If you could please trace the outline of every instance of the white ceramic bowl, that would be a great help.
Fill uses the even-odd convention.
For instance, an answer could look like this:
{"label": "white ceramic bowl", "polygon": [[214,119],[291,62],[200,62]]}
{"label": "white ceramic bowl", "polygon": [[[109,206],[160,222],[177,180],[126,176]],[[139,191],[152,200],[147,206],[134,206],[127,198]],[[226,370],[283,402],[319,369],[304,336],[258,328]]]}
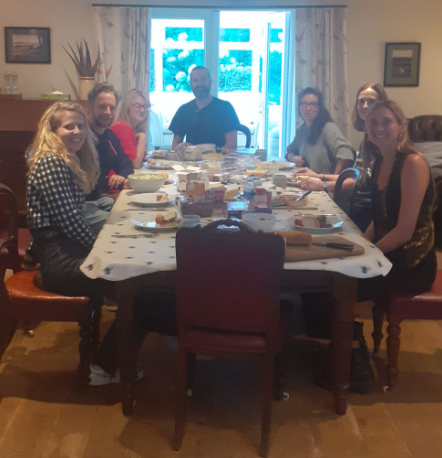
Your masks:
{"label": "white ceramic bowl", "polygon": [[138,193],[155,192],[159,190],[165,183],[165,179],[164,175],[158,174],[134,174],[128,176],[129,182],[132,188]]}
{"label": "white ceramic bowl", "polygon": [[262,230],[264,231],[272,229],[276,223],[276,218],[274,215],[265,213],[245,213],[242,218],[243,222],[252,229],[256,230],[254,231]]}

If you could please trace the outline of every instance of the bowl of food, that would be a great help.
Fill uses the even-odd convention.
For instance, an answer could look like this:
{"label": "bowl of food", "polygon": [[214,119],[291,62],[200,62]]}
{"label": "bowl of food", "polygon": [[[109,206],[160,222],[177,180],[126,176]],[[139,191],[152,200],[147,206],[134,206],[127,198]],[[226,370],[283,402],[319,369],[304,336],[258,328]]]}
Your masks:
{"label": "bowl of food", "polygon": [[259,213],[245,213],[242,217],[243,222],[252,229],[256,231],[260,230],[265,231],[272,229],[276,223],[276,218],[273,214]]}
{"label": "bowl of food", "polygon": [[163,174],[133,174],[128,176],[129,182],[132,188],[138,193],[155,192],[159,190],[164,184],[166,179]]}

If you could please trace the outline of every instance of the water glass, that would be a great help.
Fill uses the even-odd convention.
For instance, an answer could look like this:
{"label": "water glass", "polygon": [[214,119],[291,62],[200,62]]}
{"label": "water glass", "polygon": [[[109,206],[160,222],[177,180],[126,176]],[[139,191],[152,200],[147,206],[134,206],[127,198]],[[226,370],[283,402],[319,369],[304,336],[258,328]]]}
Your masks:
{"label": "water glass", "polygon": [[192,227],[200,223],[202,218],[198,215],[187,214],[189,215],[182,215],[181,220],[179,227]]}

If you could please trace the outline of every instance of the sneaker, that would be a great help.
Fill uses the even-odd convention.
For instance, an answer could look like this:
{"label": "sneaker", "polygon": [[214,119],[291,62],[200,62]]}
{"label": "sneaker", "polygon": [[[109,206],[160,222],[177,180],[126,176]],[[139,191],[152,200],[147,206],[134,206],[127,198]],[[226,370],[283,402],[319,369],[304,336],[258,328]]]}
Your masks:
{"label": "sneaker", "polygon": [[[91,373],[90,376],[90,381],[89,386],[100,386],[117,383],[120,383],[120,374],[119,369],[112,375],[107,372],[99,366],[91,363],[90,368]],[[145,375],[143,368],[137,368],[136,375],[136,381],[143,379]]]}

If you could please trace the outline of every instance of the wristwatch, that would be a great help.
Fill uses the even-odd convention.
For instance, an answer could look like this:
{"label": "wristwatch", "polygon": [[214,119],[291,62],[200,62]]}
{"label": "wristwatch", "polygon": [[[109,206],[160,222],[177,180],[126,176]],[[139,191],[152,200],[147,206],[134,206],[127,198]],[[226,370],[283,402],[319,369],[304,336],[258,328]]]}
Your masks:
{"label": "wristwatch", "polygon": [[329,182],[325,181],[323,183],[323,191],[327,192],[328,194],[328,183]]}

